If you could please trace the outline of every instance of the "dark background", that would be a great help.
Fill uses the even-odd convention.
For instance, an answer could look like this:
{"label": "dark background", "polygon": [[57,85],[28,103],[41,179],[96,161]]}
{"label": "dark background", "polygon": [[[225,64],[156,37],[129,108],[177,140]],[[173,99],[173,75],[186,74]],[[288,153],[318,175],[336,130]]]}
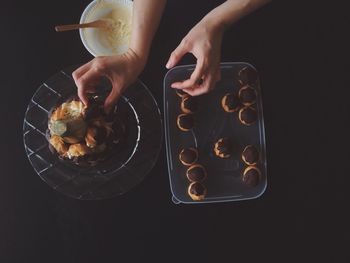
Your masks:
{"label": "dark background", "polygon": [[[201,205],[174,205],[171,201],[164,147],[156,166],[142,183],[125,195],[104,201],[78,201],[64,196],[54,191],[36,175],[25,156],[22,140],[22,121],[27,104],[38,86],[57,71],[69,65],[87,62],[91,57],[81,43],[78,32],[55,33],[53,25],[77,22],[88,1],[61,0],[57,1],[6,1],[1,4],[0,27],[1,31],[0,52],[1,117],[0,134],[0,262],[146,262],[150,261],[173,262],[247,262],[252,260],[291,262],[315,262],[323,259],[327,262],[350,262],[348,247],[350,241],[349,194],[349,112],[349,42],[346,37],[349,33],[349,21],[346,7],[335,1],[307,1],[276,1],[243,19],[225,34],[222,52],[222,61],[247,61],[256,66],[260,74],[263,93],[268,161],[268,188],[261,198],[249,201]],[[220,1],[177,1],[169,1],[159,30],[155,38],[148,65],[140,77],[146,83],[162,107],[162,81],[166,70],[164,66],[170,53],[194,24]],[[188,56],[181,63],[194,63],[193,57]]]}

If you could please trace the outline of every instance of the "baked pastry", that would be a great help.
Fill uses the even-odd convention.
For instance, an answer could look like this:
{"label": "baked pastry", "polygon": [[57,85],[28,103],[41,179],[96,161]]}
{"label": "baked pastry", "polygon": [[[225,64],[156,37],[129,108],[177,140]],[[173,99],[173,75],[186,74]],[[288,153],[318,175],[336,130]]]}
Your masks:
{"label": "baked pastry", "polygon": [[256,103],[257,94],[255,89],[248,85],[244,86],[239,90],[239,95],[238,95],[240,100],[242,104],[246,106],[250,106]]}
{"label": "baked pastry", "polygon": [[66,161],[70,161],[78,165],[87,166],[92,166],[105,159],[112,150],[116,144],[120,142],[125,133],[125,126],[114,111],[110,116],[106,115],[103,108],[103,100],[96,96],[89,99],[89,107],[87,107],[77,98],[71,98],[60,104],[55,108],[50,111],[49,115],[47,135],[50,149],[53,153],[57,154],[59,158]]}
{"label": "baked pastry", "polygon": [[198,153],[197,149],[193,148],[188,148],[181,150],[181,151],[179,155],[179,159],[182,164],[186,166],[189,166],[193,164],[197,161],[198,157]]}
{"label": "baked pastry", "polygon": [[188,131],[192,129],[194,125],[194,119],[192,114],[179,114],[177,118],[177,125],[180,130],[184,131]]}
{"label": "baked pastry", "polygon": [[240,108],[239,115],[239,120],[240,120],[242,124],[249,126],[256,122],[257,118],[257,113],[255,109],[251,107],[245,107],[241,109]]}
{"label": "baked pastry", "polygon": [[176,93],[179,97],[183,98],[182,97],[190,96],[188,94],[181,89],[176,89]]}
{"label": "baked pastry", "polygon": [[259,160],[259,153],[256,147],[252,145],[249,145],[244,148],[244,149],[241,156],[244,163],[245,163],[248,165],[256,165]]}
{"label": "baked pastry", "polygon": [[194,164],[187,169],[186,176],[190,182],[202,182],[207,176],[206,170],[205,169],[202,165],[198,164]]}
{"label": "baked pastry", "polygon": [[187,114],[194,113],[196,110],[197,112],[197,103],[196,99],[190,96],[186,96],[182,97],[181,104],[180,103],[181,110],[185,113],[189,113]]}
{"label": "baked pastry", "polygon": [[215,143],[214,148],[215,155],[221,158],[229,158],[231,155],[231,143],[229,139],[227,138],[221,138]]}
{"label": "baked pastry", "polygon": [[206,188],[202,183],[197,182],[193,182],[189,185],[188,189],[188,193],[191,198],[196,201],[203,200],[205,197],[207,193],[207,189]]}
{"label": "baked pastry", "polygon": [[258,79],[258,75],[255,69],[250,66],[246,66],[240,70],[238,74],[238,78],[239,82],[243,85],[252,85],[256,84],[256,83]]}
{"label": "baked pastry", "polygon": [[222,106],[225,111],[228,112],[234,112],[239,110],[240,106],[240,102],[236,95],[232,93],[229,93],[225,94],[221,101]]}
{"label": "baked pastry", "polygon": [[254,187],[252,186],[257,186],[261,180],[261,173],[259,169],[257,167],[253,166],[250,166],[246,167],[243,173],[242,180],[243,183],[249,186]]}

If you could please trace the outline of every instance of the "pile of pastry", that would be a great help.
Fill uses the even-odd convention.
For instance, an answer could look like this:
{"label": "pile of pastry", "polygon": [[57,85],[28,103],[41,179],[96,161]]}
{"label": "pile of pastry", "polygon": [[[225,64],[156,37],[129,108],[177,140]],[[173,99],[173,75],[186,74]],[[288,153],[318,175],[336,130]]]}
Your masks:
{"label": "pile of pastry", "polygon": [[100,161],[104,160],[108,153],[115,145],[119,143],[123,135],[125,128],[122,122],[117,120],[115,111],[107,115],[103,109],[103,100],[97,96],[89,98],[88,108],[77,98],[70,98],[50,111],[48,123],[48,138],[50,145],[50,149],[62,159],[67,160],[79,165],[95,165]]}

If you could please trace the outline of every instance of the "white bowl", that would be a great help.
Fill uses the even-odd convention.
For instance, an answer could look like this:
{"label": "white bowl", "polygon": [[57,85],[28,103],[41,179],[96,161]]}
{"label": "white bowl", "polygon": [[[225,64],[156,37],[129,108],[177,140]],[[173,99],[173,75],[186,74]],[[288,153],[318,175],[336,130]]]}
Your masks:
{"label": "white bowl", "polygon": [[[79,30],[81,39],[86,49],[95,57],[100,56],[108,56],[120,54],[124,53],[128,48],[129,38],[122,39],[124,40],[119,42],[112,45],[108,43],[101,30],[96,28],[86,28]],[[80,23],[84,23],[89,22],[103,18],[107,15],[113,10],[119,9],[120,10],[125,10],[125,18],[130,20],[125,21],[131,25],[132,13],[133,1],[129,0],[93,0],[85,9],[81,16]]]}

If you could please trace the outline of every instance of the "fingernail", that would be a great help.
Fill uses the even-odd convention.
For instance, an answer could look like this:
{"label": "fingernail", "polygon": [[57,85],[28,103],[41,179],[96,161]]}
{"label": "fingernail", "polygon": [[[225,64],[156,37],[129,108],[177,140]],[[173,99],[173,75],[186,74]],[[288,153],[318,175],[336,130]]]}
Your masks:
{"label": "fingernail", "polygon": [[172,64],[170,60],[169,60],[166,65],[166,68],[169,69],[171,68]]}

